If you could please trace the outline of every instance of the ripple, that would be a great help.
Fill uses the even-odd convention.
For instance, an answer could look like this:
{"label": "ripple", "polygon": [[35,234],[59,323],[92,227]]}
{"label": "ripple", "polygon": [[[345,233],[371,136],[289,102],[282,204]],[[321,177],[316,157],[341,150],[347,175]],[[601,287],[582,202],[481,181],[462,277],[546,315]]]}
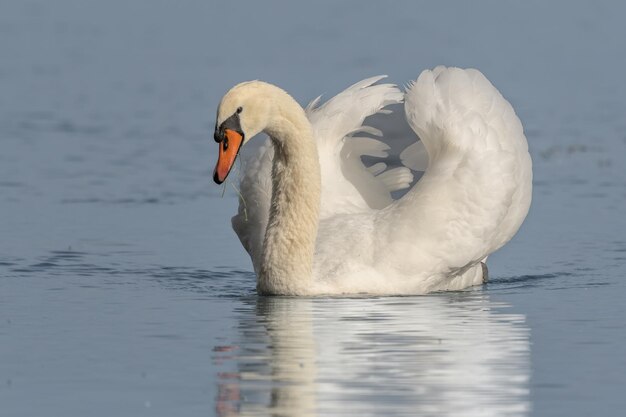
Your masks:
{"label": "ripple", "polygon": [[573,274],[566,272],[558,272],[554,273],[550,273],[531,275],[525,275],[510,277],[497,277],[490,279],[489,283],[495,283],[493,284],[502,283],[515,283],[533,281],[555,278],[565,276],[570,276]]}
{"label": "ripple", "polygon": [[80,122],[67,119],[58,119],[53,113],[45,112],[30,112],[19,116],[12,129],[23,134],[46,132],[46,133],[55,132],[65,134],[72,134],[84,136],[91,136],[102,135],[108,132],[108,127],[104,125],[85,122]]}
{"label": "ripple", "polygon": [[193,292],[207,294],[221,298],[229,298],[253,295],[256,293],[255,286],[255,276],[253,272],[236,269],[228,271],[221,271],[201,269],[194,269],[171,267],[156,267],[158,268],[143,271],[144,274],[156,280],[165,286],[172,289],[180,289]]}
{"label": "ripple", "polygon": [[[182,266],[150,266],[143,268],[119,265],[119,259],[112,257],[117,262],[101,264],[102,259],[108,259],[108,254],[104,253],[99,254],[67,250],[56,250],[43,257],[39,261],[25,265],[15,262],[4,262],[0,264],[9,267],[9,271],[20,276],[44,275],[51,276],[105,278],[114,278],[105,282],[101,280],[96,283],[80,282],[81,286],[98,285],[116,285],[125,279],[129,282],[133,282],[137,277],[143,277],[157,283],[162,287],[174,290],[188,291],[206,296],[221,298],[234,298],[251,296],[255,294],[255,276],[253,272],[237,268],[219,267],[215,269],[205,269]],[[131,251],[123,251],[127,254],[135,254]],[[101,263],[95,262],[98,257]]]}
{"label": "ripple", "polygon": [[49,252],[52,254],[52,255],[61,259],[73,259],[81,257],[89,254],[86,252],[77,251],[69,250],[54,250]]}

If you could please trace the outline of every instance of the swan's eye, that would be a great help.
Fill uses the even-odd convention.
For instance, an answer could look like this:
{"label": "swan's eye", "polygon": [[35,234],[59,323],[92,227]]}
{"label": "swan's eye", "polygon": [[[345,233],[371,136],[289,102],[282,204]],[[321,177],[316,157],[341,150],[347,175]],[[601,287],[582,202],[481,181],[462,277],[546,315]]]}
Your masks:
{"label": "swan's eye", "polygon": [[238,114],[241,113],[243,109],[241,108],[243,107],[238,107],[236,111]]}

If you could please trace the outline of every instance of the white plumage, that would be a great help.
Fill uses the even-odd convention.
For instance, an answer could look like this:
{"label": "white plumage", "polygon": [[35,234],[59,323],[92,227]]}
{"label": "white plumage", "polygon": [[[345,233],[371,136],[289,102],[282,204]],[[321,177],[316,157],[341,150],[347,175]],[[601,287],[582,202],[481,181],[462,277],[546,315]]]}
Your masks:
{"label": "white plumage", "polygon": [[[418,294],[438,290],[459,289],[482,283],[483,276],[482,260],[506,243],[518,230],[528,211],[531,199],[532,169],[522,126],[511,106],[478,70],[439,67],[424,72],[403,93],[392,84],[374,84],[384,77],[370,78],[355,84],[322,105],[317,98],[305,110],[306,120],[299,113],[303,110],[285,93],[276,87],[260,82],[237,86],[223,98],[217,120],[227,118],[236,106],[243,106],[242,118],[249,117],[245,127],[251,132],[266,131],[272,138],[245,162],[240,182],[241,201],[238,214],[232,218],[233,227],[253,261],[261,292],[300,295],[329,294]],[[382,140],[382,132],[363,125],[365,118],[404,100],[407,120],[420,139],[405,149],[399,156],[404,166],[390,169],[382,161],[366,168],[361,156],[385,157],[389,148]],[[246,114],[256,108],[251,97],[268,96],[272,114],[262,117]],[[392,200],[391,192],[409,187],[413,179],[411,169],[425,172],[421,179],[400,199]],[[275,146],[280,148],[281,155],[273,170]],[[312,136],[313,147],[307,147],[307,135]],[[300,213],[289,208],[301,207],[302,220],[297,220]],[[297,265],[309,263],[308,269]],[[274,285],[273,275],[280,276]]]}

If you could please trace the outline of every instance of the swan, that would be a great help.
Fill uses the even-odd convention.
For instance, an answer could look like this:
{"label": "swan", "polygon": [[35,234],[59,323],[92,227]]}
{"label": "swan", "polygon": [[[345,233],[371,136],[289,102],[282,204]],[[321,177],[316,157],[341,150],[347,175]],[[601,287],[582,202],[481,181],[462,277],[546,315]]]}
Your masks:
{"label": "swan", "polygon": [[[424,71],[401,92],[395,85],[378,83],[385,75],[362,80],[321,105],[319,96],[304,109],[281,88],[261,81],[239,83],[225,94],[218,106],[214,138],[219,146],[213,181],[220,184],[226,180],[243,145],[260,132],[269,136],[266,142],[242,167],[239,186],[240,198],[238,213],[232,218],[232,226],[253,262],[259,294],[301,296],[355,294],[384,295],[424,294],[435,291],[458,290],[483,283],[486,278],[486,257],[512,239],[529,211],[532,189],[532,164],[522,126],[511,105],[479,70],[441,67]],[[382,162],[366,167],[361,156],[386,157],[389,146],[379,140],[383,133],[363,124],[366,117],[385,110],[388,105],[403,102],[408,123],[419,138],[400,154],[403,167],[389,168]],[[400,199],[393,199],[391,192],[411,187],[413,170],[426,172]]]}

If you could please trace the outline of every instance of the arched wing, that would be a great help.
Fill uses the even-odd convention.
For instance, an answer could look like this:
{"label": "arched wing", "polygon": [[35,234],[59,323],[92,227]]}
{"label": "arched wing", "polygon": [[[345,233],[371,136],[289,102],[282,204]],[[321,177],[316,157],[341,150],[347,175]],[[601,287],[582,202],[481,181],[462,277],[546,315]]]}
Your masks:
{"label": "arched wing", "polygon": [[384,108],[389,105],[402,102],[404,94],[393,84],[374,84],[386,76],[377,76],[358,82],[318,107],[319,97],[307,106],[306,113],[312,125],[318,148],[322,179],[322,197],[321,214],[322,218],[339,214],[352,213],[372,209],[381,209],[392,202],[391,192],[408,187],[413,179],[411,171],[404,167],[400,167],[389,169],[383,161],[367,167],[360,157],[367,156],[384,158],[388,156],[389,146],[380,140],[383,132],[372,127],[363,125],[364,119],[378,112],[388,112]]}
{"label": "arched wing", "polygon": [[531,162],[522,126],[511,105],[478,70],[439,67],[422,72],[417,81],[406,87],[405,110],[408,123],[421,140],[426,152],[420,150],[418,145],[411,145],[401,155],[402,160],[408,167],[428,165],[425,174],[401,199],[395,201],[381,213],[388,220],[379,222],[387,226],[394,243],[400,245],[410,242],[420,256],[444,260],[441,264],[446,275],[461,274],[507,242],[518,230],[528,211],[531,198],[532,179]]}

